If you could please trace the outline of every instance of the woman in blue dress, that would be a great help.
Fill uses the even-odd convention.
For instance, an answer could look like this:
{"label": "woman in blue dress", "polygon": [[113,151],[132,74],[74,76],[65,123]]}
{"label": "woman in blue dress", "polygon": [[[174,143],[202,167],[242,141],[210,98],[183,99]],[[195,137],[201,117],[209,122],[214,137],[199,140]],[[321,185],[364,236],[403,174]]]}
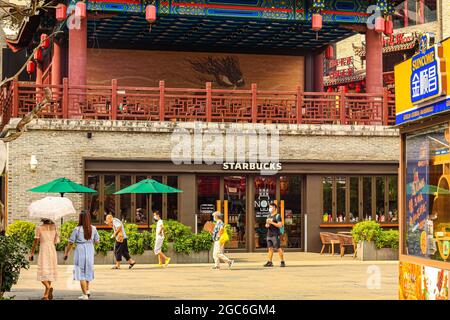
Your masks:
{"label": "woman in blue dress", "polygon": [[83,295],[78,298],[84,300],[88,300],[90,296],[89,286],[89,282],[94,279],[94,253],[95,255],[94,244],[99,243],[99,235],[95,227],[91,225],[90,214],[84,211],[80,212],[78,226],[73,231],[69,239],[69,243],[64,256],[64,260],[67,260],[69,254],[74,244],[76,245],[74,256],[74,271],[73,269],[74,280],[79,281]]}

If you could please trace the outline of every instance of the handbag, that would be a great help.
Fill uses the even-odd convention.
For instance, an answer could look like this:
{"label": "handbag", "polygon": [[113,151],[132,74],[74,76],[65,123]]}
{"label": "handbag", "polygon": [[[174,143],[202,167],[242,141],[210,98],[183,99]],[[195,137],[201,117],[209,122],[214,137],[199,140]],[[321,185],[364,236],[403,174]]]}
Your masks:
{"label": "handbag", "polygon": [[219,239],[219,241],[220,245],[224,245],[230,240],[228,234],[226,230],[225,229]]}

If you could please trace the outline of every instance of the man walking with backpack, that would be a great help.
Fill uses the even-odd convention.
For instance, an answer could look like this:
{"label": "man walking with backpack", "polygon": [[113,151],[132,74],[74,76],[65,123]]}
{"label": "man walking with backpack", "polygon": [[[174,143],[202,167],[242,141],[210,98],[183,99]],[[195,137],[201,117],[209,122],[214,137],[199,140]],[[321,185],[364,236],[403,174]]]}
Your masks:
{"label": "man walking with backpack", "polygon": [[285,267],[285,263],[283,254],[283,250],[281,248],[281,243],[280,236],[283,232],[284,228],[281,216],[277,211],[277,206],[275,203],[271,203],[269,209],[269,216],[266,221],[267,235],[268,258],[268,262],[263,267],[273,267],[273,261],[272,263],[274,249],[278,251],[281,261],[280,267]]}

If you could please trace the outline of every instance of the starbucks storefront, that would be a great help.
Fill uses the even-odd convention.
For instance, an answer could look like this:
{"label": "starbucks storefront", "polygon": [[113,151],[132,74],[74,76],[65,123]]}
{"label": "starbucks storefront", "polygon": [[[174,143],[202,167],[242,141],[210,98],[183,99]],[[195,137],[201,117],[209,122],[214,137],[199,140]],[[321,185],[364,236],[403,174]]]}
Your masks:
{"label": "starbucks storefront", "polygon": [[[271,175],[262,175],[260,171],[221,165],[191,164],[176,165],[169,161],[116,159],[112,160],[98,159],[84,159],[85,184],[99,192],[95,196],[86,196],[84,206],[91,212],[94,222],[101,228],[106,228],[102,224],[104,214],[111,213],[125,221],[138,224],[143,229],[148,227],[147,214],[140,214],[149,210],[159,210],[165,219],[177,220],[189,226],[195,231],[200,232],[206,222],[211,219],[211,213],[218,210],[224,213],[226,222],[233,228],[233,237],[228,244],[228,250],[251,252],[266,250],[266,230],[264,226],[269,204],[273,202],[277,203],[285,225],[285,234],[282,245],[286,250],[320,252],[321,245],[319,232],[330,232],[349,231],[354,223],[367,219],[380,219],[382,225],[395,227],[397,222],[387,218],[396,213],[396,176],[399,165],[395,162],[309,162],[281,161],[278,173]],[[113,193],[121,188],[147,178],[151,178],[184,191],[179,194],[152,194],[148,204],[143,194],[115,196]],[[368,183],[372,186],[369,191],[363,192],[363,187]],[[385,211],[387,220],[381,220]]]}

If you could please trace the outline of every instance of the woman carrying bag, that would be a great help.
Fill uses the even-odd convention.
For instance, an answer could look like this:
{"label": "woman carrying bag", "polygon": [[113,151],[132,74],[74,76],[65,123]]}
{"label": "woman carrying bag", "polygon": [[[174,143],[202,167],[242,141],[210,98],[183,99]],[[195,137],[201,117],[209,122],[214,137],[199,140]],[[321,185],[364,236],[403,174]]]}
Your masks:
{"label": "woman carrying bag", "polygon": [[213,269],[218,270],[220,269],[220,264],[221,260],[229,265],[230,269],[233,265],[235,260],[231,260],[224,255],[224,247],[226,243],[229,239],[228,235],[225,229],[225,226],[223,220],[223,214],[217,211],[213,213],[213,218],[216,224],[213,231],[211,232],[214,243],[213,257],[214,259],[214,265]]}

